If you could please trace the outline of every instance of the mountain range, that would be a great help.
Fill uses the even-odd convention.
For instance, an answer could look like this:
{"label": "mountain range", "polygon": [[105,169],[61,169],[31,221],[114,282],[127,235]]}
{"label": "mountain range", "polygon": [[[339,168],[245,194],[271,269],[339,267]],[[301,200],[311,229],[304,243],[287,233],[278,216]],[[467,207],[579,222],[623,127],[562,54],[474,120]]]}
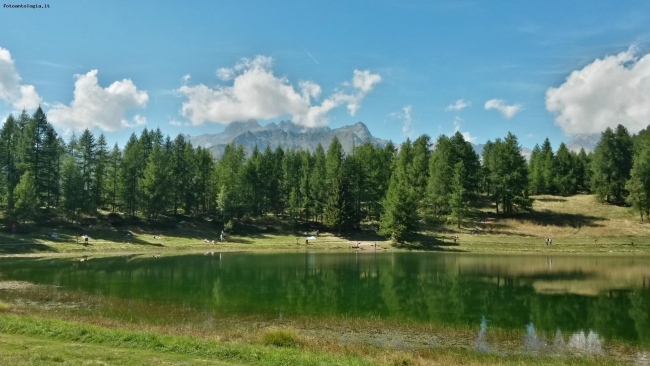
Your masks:
{"label": "mountain range", "polygon": [[381,148],[389,142],[373,136],[365,124],[361,122],[334,129],[327,127],[306,128],[289,121],[282,121],[278,124],[270,123],[262,126],[255,119],[243,122],[234,122],[228,125],[224,131],[216,134],[205,134],[197,136],[185,136],[195,146],[199,146],[209,149],[216,158],[220,158],[226,146],[231,143],[244,146],[246,152],[251,153],[255,145],[262,151],[269,145],[273,150],[279,146],[285,149],[300,149],[314,152],[319,143],[327,150],[333,138],[337,136],[346,154],[351,152],[354,146],[358,146],[368,141]]}
{"label": "mountain range", "polygon": [[[367,126],[362,122],[333,129],[326,127],[307,128],[296,124],[290,121],[282,121],[276,124],[272,122],[262,126],[255,120],[230,123],[222,132],[215,134],[206,134],[195,136],[185,136],[195,147],[199,146],[209,149],[217,159],[221,157],[227,145],[231,143],[244,146],[246,152],[250,154],[256,144],[262,152],[268,145],[273,149],[280,147],[287,149],[300,149],[314,152],[319,143],[327,150],[334,136],[337,136],[345,152],[350,153],[354,146],[358,146],[368,141],[377,146],[384,147],[389,141],[373,136]],[[600,134],[592,135],[577,135],[566,144],[570,150],[578,152],[582,147],[587,152],[592,151],[600,138]],[[522,147],[521,153],[528,161],[533,150],[526,147]],[[482,155],[484,144],[472,144],[477,154]]]}

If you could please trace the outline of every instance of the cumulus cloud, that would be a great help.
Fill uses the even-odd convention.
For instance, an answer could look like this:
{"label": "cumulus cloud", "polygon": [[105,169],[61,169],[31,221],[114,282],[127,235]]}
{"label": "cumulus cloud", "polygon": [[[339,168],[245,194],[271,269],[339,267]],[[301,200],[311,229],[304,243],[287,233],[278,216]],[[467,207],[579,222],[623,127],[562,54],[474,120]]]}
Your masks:
{"label": "cumulus cloud", "polygon": [[556,124],[560,126],[567,135],[599,133],[609,127],[613,127],[619,124],[623,124],[633,133],[645,128],[650,122],[650,53],[641,57],[637,56],[638,50],[634,47],[630,47],[627,51],[597,59],[582,69],[573,71],[558,88],[549,88],[546,93],[546,109],[555,115]]}
{"label": "cumulus cloud", "polygon": [[41,97],[37,93],[34,86],[21,84],[21,79],[16,70],[15,71],[14,61],[11,57],[10,52],[6,49],[0,47],[0,99],[10,104],[17,110],[25,109],[29,110],[37,108],[42,101]]}
{"label": "cumulus cloud", "polygon": [[469,106],[471,103],[466,101],[463,99],[459,99],[445,108],[445,111],[459,111]]}
{"label": "cumulus cloud", "polygon": [[[464,120],[456,116],[454,119],[454,133],[459,132],[461,128],[461,123],[465,121]],[[462,135],[465,140],[471,143],[475,143],[477,139],[477,137],[472,137],[469,132],[461,132]]]}
{"label": "cumulus cloud", "polygon": [[184,85],[188,83],[191,77],[190,74],[187,74],[183,76],[181,80],[181,83]]}
{"label": "cumulus cloud", "polygon": [[500,112],[504,118],[509,119],[513,117],[518,112],[524,108],[519,104],[507,105],[504,100],[498,99],[492,99],[487,101],[484,106],[486,110],[494,109]]}
{"label": "cumulus cloud", "polygon": [[193,125],[200,125],[206,122],[226,124],[239,120],[276,118],[281,116],[290,115],[295,123],[308,127],[322,126],[328,123],[327,114],[333,109],[345,105],[351,115],[355,115],[365,97],[381,79],[380,75],[365,71],[354,70],[351,88],[348,84],[347,91],[338,91],[316,104],[322,93],[321,87],[312,81],[301,81],[295,88],[286,78],[273,75],[272,67],[272,58],[265,56],[258,56],[252,59],[244,58],[230,68],[221,68],[216,71],[217,77],[223,81],[231,81],[232,85],[212,88],[202,84],[193,86],[183,85],[177,90],[187,99],[182,106],[181,114],[190,120]]}
{"label": "cumulus cloud", "polygon": [[125,118],[128,110],[145,107],[149,98],[146,91],[138,91],[133,82],[129,79],[114,82],[106,88],[102,88],[98,83],[97,75],[98,71],[94,69],[83,75],[75,75],[76,80],[75,85],[74,98],[69,107],[58,102],[48,113],[48,120],[64,129],[81,130],[88,128],[98,127],[105,131],[117,131],[126,128],[146,124],[146,119],[142,116],[136,115],[131,122]]}

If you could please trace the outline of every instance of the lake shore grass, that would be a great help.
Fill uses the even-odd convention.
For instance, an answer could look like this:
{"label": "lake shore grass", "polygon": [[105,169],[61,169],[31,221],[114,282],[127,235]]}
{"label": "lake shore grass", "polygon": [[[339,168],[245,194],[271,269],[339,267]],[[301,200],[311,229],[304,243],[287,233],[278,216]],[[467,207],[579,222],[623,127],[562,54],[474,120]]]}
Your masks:
{"label": "lake shore grass", "polygon": [[591,356],[526,355],[522,354],[506,355],[488,352],[477,352],[470,349],[446,346],[415,350],[386,349],[365,346],[343,347],[324,342],[317,346],[313,340],[290,329],[281,330],[283,335],[278,337],[279,330],[275,328],[271,337],[268,330],[260,340],[223,341],[197,336],[193,337],[140,330],[101,326],[79,322],[31,316],[19,316],[11,314],[0,314],[0,339],[6,346],[0,348],[0,357],[5,360],[13,360],[12,364],[53,363],[79,364],[102,361],[116,364],[127,358],[126,364],[174,364],[261,365],[461,365],[512,365],[533,364],[556,365],[612,365],[619,364],[613,357]]}
{"label": "lake shore grass", "polygon": [[[265,222],[250,222],[236,235],[229,235],[223,243],[219,241],[220,225],[208,220],[180,220],[170,224],[113,226],[101,223],[81,229],[67,225],[31,226],[14,234],[6,231],[0,232],[0,256],[15,255],[121,255],[125,254],[164,255],[211,252],[248,251],[270,252],[275,251],[357,251],[364,252],[387,251],[424,251],[490,253],[564,253],[650,255],[650,223],[640,221],[631,209],[597,202],[593,195],[579,195],[571,197],[541,196],[534,197],[533,212],[508,216],[496,215],[488,205],[475,210],[472,217],[459,229],[452,225],[432,225],[421,232],[416,242],[396,247],[370,229],[339,235],[322,231],[317,239],[307,239],[316,232],[306,229],[294,231],[278,230],[279,221],[271,217]],[[545,244],[545,238],[553,238],[553,244],[549,246]],[[90,237],[87,244],[81,237],[82,233]]]}

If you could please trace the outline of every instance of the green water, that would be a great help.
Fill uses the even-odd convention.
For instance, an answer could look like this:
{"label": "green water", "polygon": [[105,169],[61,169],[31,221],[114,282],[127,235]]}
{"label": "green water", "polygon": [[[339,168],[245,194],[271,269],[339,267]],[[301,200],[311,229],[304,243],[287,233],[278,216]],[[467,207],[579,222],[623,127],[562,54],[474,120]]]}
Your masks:
{"label": "green water", "polygon": [[[510,256],[422,253],[363,253],[305,253],[261,254],[229,253],[158,258],[117,257],[85,260],[6,258],[0,260],[0,281],[16,280],[54,286],[41,291],[69,291],[103,297],[145,302],[153,308],[174,304],[201,312],[247,314],[284,318],[299,316],[336,316],[367,317],[449,325],[479,325],[484,318],[490,328],[523,329],[532,325],[537,330],[552,334],[559,329],[563,332],[593,331],[604,339],[614,339],[650,345],[650,258],[587,256]],[[0,300],[12,296],[10,291],[0,289]]]}

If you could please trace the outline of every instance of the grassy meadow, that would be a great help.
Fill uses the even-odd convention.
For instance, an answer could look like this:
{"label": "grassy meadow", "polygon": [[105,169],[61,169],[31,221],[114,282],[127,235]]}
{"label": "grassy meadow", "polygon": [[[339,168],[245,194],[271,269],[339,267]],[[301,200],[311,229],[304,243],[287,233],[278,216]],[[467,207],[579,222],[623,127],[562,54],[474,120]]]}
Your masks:
{"label": "grassy meadow", "polygon": [[[223,242],[218,241],[222,225],[209,219],[193,218],[168,219],[151,225],[143,221],[132,223],[123,220],[86,220],[86,225],[58,223],[21,225],[14,236],[8,227],[0,233],[0,255],[62,253],[85,255],[120,253],[138,253],[156,255],[165,255],[183,252],[222,251],[312,250],[319,251],[360,249],[374,250],[375,242],[380,250],[431,250],[488,253],[523,252],[596,253],[617,253],[650,254],[650,223],[641,221],[631,209],[597,202],[593,195],[577,195],[572,197],[534,196],[533,211],[510,216],[496,215],[488,202],[484,208],[473,210],[471,218],[458,229],[455,225],[431,224],[424,229],[415,243],[396,247],[370,229],[339,235],[321,231],[318,239],[305,243],[306,237],[315,234],[316,227],[304,227],[293,230],[274,217],[245,221]],[[548,237],[553,238],[553,246],[546,246],[544,240]],[[89,235],[87,245],[80,235]],[[56,233],[56,238],[48,237],[51,233]]]}

